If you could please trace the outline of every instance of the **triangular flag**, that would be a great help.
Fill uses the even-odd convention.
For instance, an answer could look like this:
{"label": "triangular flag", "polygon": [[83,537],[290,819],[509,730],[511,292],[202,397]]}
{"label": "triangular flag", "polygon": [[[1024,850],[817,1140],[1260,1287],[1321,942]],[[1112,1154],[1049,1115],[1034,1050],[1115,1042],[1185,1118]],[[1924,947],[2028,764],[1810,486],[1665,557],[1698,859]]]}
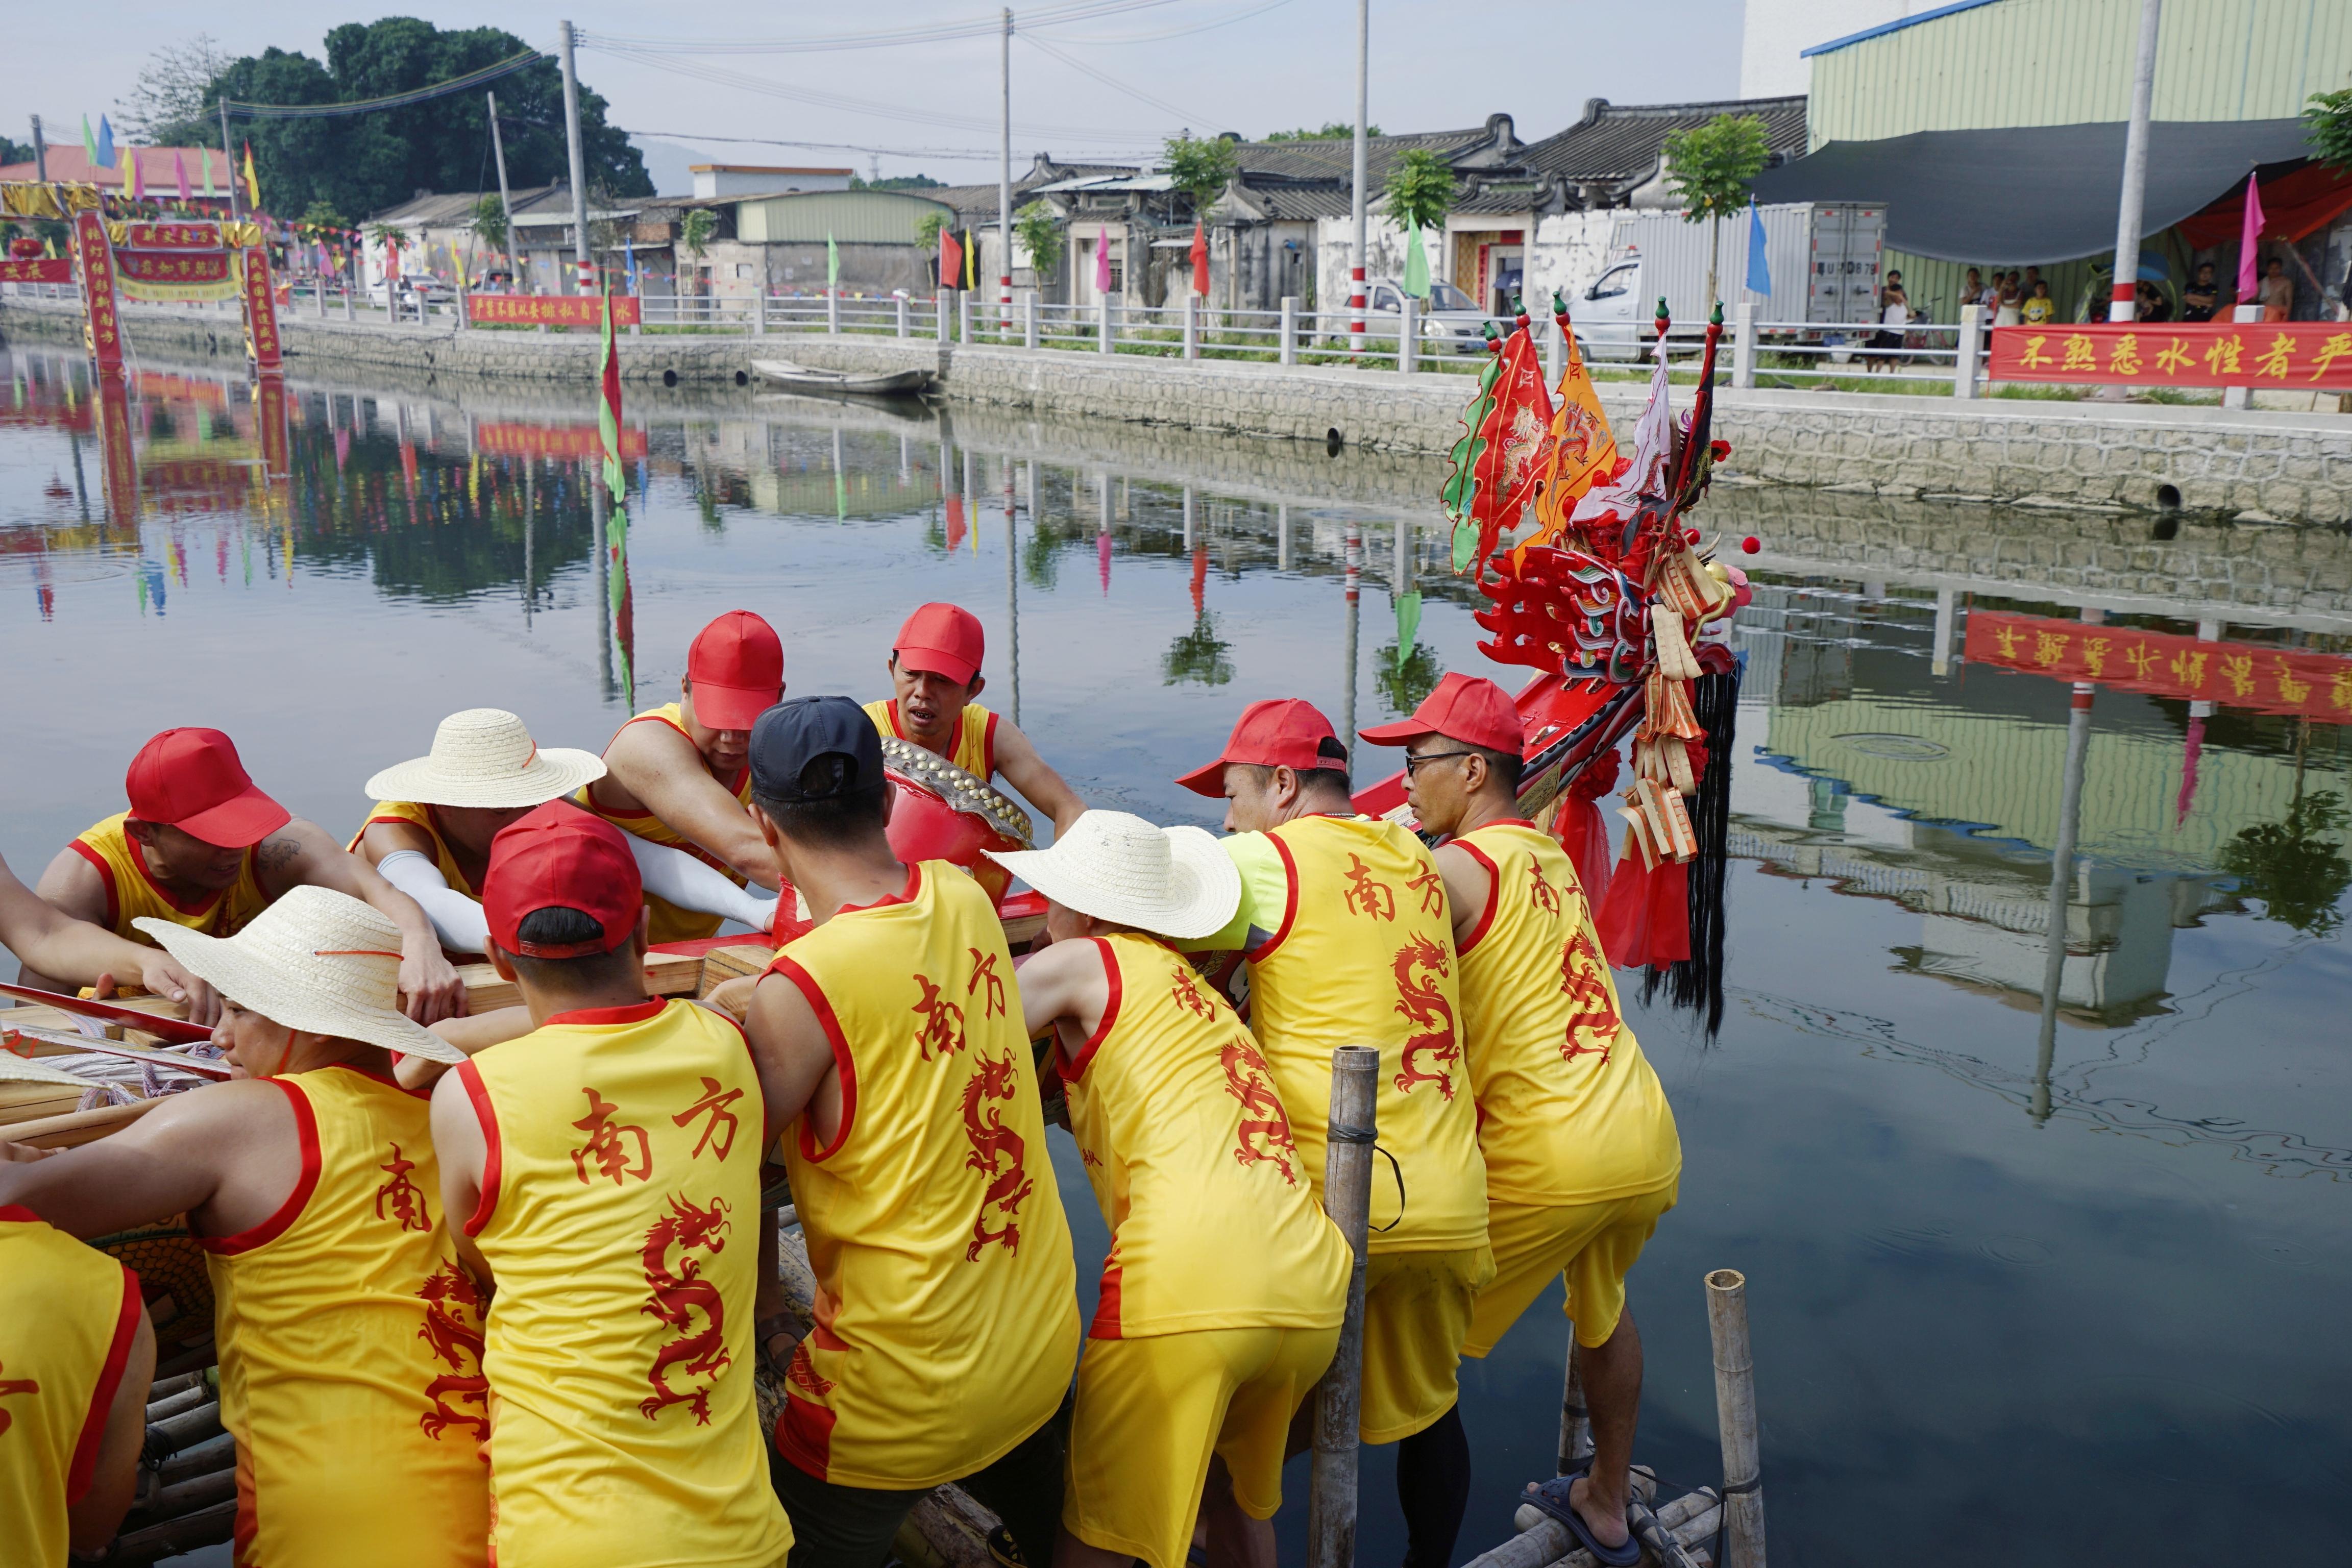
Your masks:
{"label": "triangular flag", "polygon": [[1749,216],[1750,222],[1746,288],[1751,292],[1769,296],[1772,287],[1766,249],[1766,234],[1759,207],[1751,195]]}
{"label": "triangular flag", "polygon": [[827,280],[829,289],[838,287],[840,260],[837,247],[833,235],[829,230],[827,239]]}
{"label": "triangular flag", "polygon": [[1597,484],[1614,481],[1625,467],[1578,346],[1563,301],[1554,293],[1555,318],[1566,344],[1562,374],[1557,391],[1550,433],[1552,439],[1538,474],[1535,510],[1538,526],[1528,543],[1559,544],[1578,502]]}
{"label": "triangular flag", "polygon": [[1190,253],[1192,268],[1192,291],[1205,299],[1210,291],[1210,259],[1203,225],[1196,218],[1195,233],[1192,238]]}
{"label": "triangular flag", "polygon": [[1398,649],[1395,667],[1400,672],[1405,668],[1416,643],[1418,626],[1422,617],[1422,595],[1417,589],[1397,596],[1395,603]]}
{"label": "triangular flag", "polygon": [[1421,229],[1416,226],[1409,230],[1402,284],[1405,294],[1426,300],[1432,291],[1427,257],[1423,245]]}
{"label": "triangular flag", "polygon": [[82,116],[81,135],[88,167],[93,169],[100,166],[97,142],[86,114]]}
{"label": "triangular flag", "polygon": [[243,174],[248,206],[257,212],[260,205],[253,156],[248,139],[244,144],[244,167]]}
{"label": "triangular flag", "polygon": [[96,160],[98,166],[111,168],[116,166],[116,157],[114,142],[110,121],[102,113],[96,147]]}

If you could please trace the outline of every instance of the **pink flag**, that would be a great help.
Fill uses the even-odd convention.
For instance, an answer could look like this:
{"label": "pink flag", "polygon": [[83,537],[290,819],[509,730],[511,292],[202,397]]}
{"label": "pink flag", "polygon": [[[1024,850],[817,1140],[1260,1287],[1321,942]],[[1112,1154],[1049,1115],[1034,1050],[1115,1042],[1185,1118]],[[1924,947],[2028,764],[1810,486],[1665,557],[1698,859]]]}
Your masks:
{"label": "pink flag", "polygon": [[1108,245],[1107,226],[1098,226],[1098,230],[1095,275],[1095,285],[1098,292],[1108,294],[1111,289],[1111,276]]}
{"label": "pink flag", "polygon": [[2259,264],[2259,240],[2264,219],[2255,175],[2250,174],[2246,191],[2237,289],[2237,301],[2242,304],[2254,302],[2258,293]]}
{"label": "pink flag", "polygon": [[173,165],[177,182],[179,200],[184,205],[191,201],[191,190],[182,152],[174,148]]}

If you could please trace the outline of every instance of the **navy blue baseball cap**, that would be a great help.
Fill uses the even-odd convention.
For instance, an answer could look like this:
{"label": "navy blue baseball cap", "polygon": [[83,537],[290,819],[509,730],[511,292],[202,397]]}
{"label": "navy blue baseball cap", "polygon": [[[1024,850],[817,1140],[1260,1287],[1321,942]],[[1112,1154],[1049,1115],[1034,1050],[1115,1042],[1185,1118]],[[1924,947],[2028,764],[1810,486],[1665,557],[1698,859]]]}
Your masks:
{"label": "navy blue baseball cap", "polygon": [[[764,710],[751,727],[749,753],[754,794],[773,801],[800,804],[832,799],[880,788],[885,779],[880,735],[871,717],[853,700],[841,696],[813,696],[789,700]],[[814,791],[803,786],[811,763],[828,757],[842,757],[845,765],[837,770],[819,770],[810,783],[820,784]]]}

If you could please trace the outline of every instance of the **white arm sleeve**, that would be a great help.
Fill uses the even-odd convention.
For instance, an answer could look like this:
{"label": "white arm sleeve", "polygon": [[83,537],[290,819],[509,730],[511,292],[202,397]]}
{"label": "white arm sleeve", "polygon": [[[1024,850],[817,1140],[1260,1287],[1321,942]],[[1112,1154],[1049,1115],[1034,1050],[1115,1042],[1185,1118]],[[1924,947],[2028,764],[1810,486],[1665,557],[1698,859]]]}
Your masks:
{"label": "white arm sleeve", "polygon": [[731,879],[698,858],[676,847],[656,844],[631,834],[624,834],[639,868],[644,890],[682,909],[732,919],[762,932],[768,929],[775,913],[777,894],[764,895],[736,885]]}
{"label": "white arm sleeve", "polygon": [[485,952],[488,936],[486,915],[480,903],[451,889],[436,865],[418,851],[400,850],[388,854],[376,868],[389,883],[413,899],[425,910],[444,946],[453,952]]}

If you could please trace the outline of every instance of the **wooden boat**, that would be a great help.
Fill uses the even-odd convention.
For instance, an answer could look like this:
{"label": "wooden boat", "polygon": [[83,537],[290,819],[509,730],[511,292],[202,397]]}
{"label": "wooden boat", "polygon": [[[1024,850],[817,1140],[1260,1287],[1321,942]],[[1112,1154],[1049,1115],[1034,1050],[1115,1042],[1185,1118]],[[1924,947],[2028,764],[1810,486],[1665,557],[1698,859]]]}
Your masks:
{"label": "wooden boat", "polygon": [[752,368],[768,380],[799,392],[831,395],[892,396],[919,395],[932,380],[932,372],[919,369],[868,374],[842,373],[805,366],[786,360],[753,360]]}

